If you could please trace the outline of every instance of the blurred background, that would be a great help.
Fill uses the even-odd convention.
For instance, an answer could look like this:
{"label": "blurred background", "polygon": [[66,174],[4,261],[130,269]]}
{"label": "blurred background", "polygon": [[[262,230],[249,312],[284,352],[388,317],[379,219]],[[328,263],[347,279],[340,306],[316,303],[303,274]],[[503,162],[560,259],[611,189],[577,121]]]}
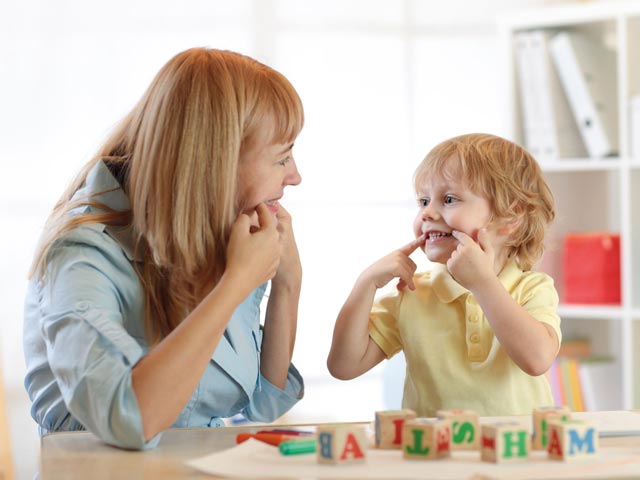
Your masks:
{"label": "blurred background", "polygon": [[384,365],[349,383],[331,379],[325,365],[335,317],[360,271],[381,256],[411,240],[414,205],[411,177],[414,169],[429,149],[447,137],[474,131],[507,135],[504,63],[497,18],[512,11],[558,2],[527,0],[205,0],[112,0],[108,3],[77,0],[0,2],[0,163],[4,180],[0,193],[0,209],[4,234],[0,235],[0,349],[16,478],[31,478],[37,470],[39,441],[23,385],[22,306],[30,261],[43,223],[56,200],[81,166],[88,161],[112,127],[133,106],[160,67],[175,54],[189,47],[206,46],[234,50],[257,58],[285,74],[297,89],[305,105],[306,123],[294,150],[303,181],[299,187],[288,189],[282,203],[292,212],[304,270],[295,363],[306,379],[306,398],[287,415],[290,421],[369,420],[375,410],[398,400],[383,398]]}

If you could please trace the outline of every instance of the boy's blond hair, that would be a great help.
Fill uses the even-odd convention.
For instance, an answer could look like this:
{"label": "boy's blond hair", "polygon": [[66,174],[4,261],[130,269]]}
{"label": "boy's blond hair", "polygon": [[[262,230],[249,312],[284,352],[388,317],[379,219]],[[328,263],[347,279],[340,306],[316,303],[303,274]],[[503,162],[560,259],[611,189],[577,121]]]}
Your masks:
{"label": "boy's blond hair", "polygon": [[[238,163],[243,151],[252,147],[259,140],[284,143],[293,141],[303,126],[303,108],[296,90],[282,74],[251,58],[234,52],[203,48],[194,48],[177,54],[162,68],[138,103],[111,134],[92,160],[86,165],[58,202],[48,220],[30,274],[43,278],[47,271],[47,258],[61,238],[76,227],[89,223],[130,226],[136,241],[136,251],[144,260],[135,266],[145,291],[145,330],[150,343],[156,343],[168,335],[199,302],[224,271],[228,238],[232,224],[239,214],[237,191]],[[82,186],[91,170],[100,161],[105,161],[125,172],[123,187],[130,199],[131,210],[114,212],[91,198],[72,199],[75,192]],[[96,207],[98,212],[72,215],[71,210],[84,205]]]}
{"label": "boy's blond hair", "polygon": [[475,133],[451,138],[433,148],[417,168],[414,175],[414,185],[416,189],[430,175],[439,175],[460,180],[475,194],[486,198],[491,206],[494,220],[502,224],[512,223],[516,226],[505,246],[508,250],[509,257],[514,258],[523,270],[530,270],[543,254],[543,241],[548,227],[555,217],[555,212],[553,196],[537,162],[525,149],[514,143],[495,135]]}

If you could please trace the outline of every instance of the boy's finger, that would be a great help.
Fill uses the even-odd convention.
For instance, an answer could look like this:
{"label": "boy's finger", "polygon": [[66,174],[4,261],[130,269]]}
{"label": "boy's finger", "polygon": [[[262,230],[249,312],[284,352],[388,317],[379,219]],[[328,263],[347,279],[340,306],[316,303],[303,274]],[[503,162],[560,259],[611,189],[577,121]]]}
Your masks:
{"label": "boy's finger", "polygon": [[458,240],[460,244],[465,245],[469,243],[469,242],[473,242],[473,239],[465,233],[460,231],[454,230],[453,229],[452,234],[457,240]]}
{"label": "boy's finger", "polygon": [[421,245],[424,243],[425,239],[425,235],[424,233],[417,237],[415,239],[399,249],[403,254],[409,255],[414,251]]}
{"label": "boy's finger", "polygon": [[486,228],[483,228],[478,231],[478,243],[484,252],[488,253],[492,253],[493,252],[493,248],[489,240],[489,238],[488,233]]}

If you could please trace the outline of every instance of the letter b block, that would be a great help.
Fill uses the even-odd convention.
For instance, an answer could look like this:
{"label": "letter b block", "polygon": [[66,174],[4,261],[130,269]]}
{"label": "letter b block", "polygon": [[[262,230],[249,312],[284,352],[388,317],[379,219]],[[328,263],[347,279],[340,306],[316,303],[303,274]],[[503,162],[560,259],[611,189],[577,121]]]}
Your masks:
{"label": "letter b block", "polygon": [[378,411],[375,415],[375,442],[377,447],[381,449],[400,449],[402,446],[402,430],[405,421],[417,418],[416,414],[413,410],[407,409],[397,410]]}
{"label": "letter b block", "polygon": [[571,411],[568,407],[562,406],[551,406],[547,407],[535,408],[533,411],[533,435],[532,448],[535,450],[548,450],[548,445],[547,425],[549,421],[560,419],[565,420],[570,418]]}
{"label": "letter b block", "polygon": [[570,420],[553,420],[548,422],[548,453],[550,459],[569,461],[589,459],[596,457],[598,452],[599,442],[599,435],[595,425],[590,422],[568,419]]}
{"label": "letter b block", "polygon": [[491,462],[502,463],[527,460],[530,451],[531,443],[529,431],[520,424],[516,422],[498,422],[493,424],[483,425],[481,429],[481,460]]}
{"label": "letter b block", "polygon": [[438,410],[437,417],[443,419],[449,419],[451,423],[451,450],[476,450],[479,448],[480,426],[478,414],[471,410]]}
{"label": "letter b block", "polygon": [[402,445],[403,457],[409,459],[437,459],[450,456],[451,448],[451,425],[448,419],[437,419],[417,418],[412,420],[408,420],[404,423],[402,435]]}
{"label": "letter b block", "polygon": [[318,463],[340,464],[364,462],[366,459],[366,436],[364,428],[352,425],[325,425],[317,428],[317,459]]}

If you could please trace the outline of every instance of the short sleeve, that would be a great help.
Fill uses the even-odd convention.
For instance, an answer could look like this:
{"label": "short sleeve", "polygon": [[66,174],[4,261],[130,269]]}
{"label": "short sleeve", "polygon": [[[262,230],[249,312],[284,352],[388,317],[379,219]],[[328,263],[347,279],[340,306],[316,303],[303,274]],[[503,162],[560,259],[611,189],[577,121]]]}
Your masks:
{"label": "short sleeve", "polygon": [[559,301],[558,293],[555,288],[553,279],[549,276],[543,273],[535,272],[528,277],[522,305],[534,318],[543,323],[550,325],[556,333],[558,340],[558,349],[562,340],[562,335],[560,325],[561,320],[557,312]]}
{"label": "short sleeve", "polygon": [[[124,328],[118,289],[130,281],[120,263],[122,259],[109,257],[110,252],[90,245],[72,244],[57,248],[50,260],[52,270],[43,289],[41,333],[46,345],[47,359],[68,410],[83,426],[107,443],[125,448],[142,449],[156,446],[159,436],[149,442],[145,442],[140,411],[131,381],[132,368],[140,359],[144,352],[142,347]],[[113,253],[123,257],[117,246]]]}
{"label": "short sleeve", "polygon": [[396,288],[393,291],[379,298],[375,301],[370,314],[369,323],[369,335],[373,340],[383,351],[388,359],[403,349],[398,325],[398,321],[402,294]]}

